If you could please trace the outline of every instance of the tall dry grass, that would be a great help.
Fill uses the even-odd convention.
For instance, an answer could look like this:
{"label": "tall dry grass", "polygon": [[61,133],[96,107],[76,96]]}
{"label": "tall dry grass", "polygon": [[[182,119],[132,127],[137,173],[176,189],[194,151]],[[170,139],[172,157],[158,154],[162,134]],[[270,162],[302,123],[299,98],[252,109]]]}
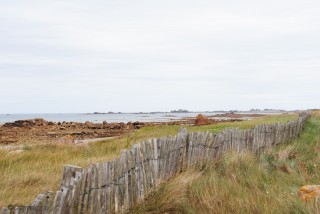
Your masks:
{"label": "tall dry grass", "polygon": [[[159,126],[155,127],[146,127],[127,136],[123,136],[119,138],[103,141],[89,144],[88,146],[79,146],[59,144],[25,145],[22,149],[14,150],[0,150],[0,207],[12,204],[30,204],[38,194],[49,190],[56,191],[59,187],[63,166],[67,164],[76,165],[86,167],[91,163],[95,163],[109,160],[118,156],[121,149],[129,148],[133,144],[148,138],[154,138],[164,136],[174,135],[179,131],[179,126]],[[285,122],[296,119],[297,115],[275,115],[254,119],[256,120],[230,123],[223,123],[206,126],[194,127],[187,127],[192,131],[208,131],[217,132],[222,130],[227,127],[239,127],[244,129],[253,127],[258,124],[266,123]]]}
{"label": "tall dry grass", "polygon": [[196,168],[188,170],[160,186],[158,190],[146,200],[146,202],[134,208],[131,213],[248,213],[320,213],[320,204],[315,204],[315,201],[308,203],[303,202],[297,197],[297,192],[300,187],[307,184],[319,184],[320,178],[320,114],[316,113],[307,123],[304,132],[299,139],[287,143],[266,151],[262,154],[258,156],[250,153],[240,154],[232,152],[225,155],[218,160],[207,165],[200,169]]}

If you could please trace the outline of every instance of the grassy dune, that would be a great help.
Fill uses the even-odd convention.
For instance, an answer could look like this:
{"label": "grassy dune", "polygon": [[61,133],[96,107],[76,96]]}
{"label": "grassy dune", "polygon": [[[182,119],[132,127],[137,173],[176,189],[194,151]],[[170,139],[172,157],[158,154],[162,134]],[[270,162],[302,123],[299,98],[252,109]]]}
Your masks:
{"label": "grassy dune", "polygon": [[[38,194],[50,190],[56,191],[59,187],[63,166],[69,164],[85,167],[91,163],[95,163],[109,160],[119,155],[121,149],[129,148],[133,144],[138,142],[144,139],[171,135],[175,135],[179,131],[179,126],[160,126],[156,127],[147,127],[139,130],[133,133],[129,136],[125,136],[115,139],[93,143],[87,146],[80,146],[57,144],[31,145],[24,145],[23,149],[17,150],[0,150],[0,172],[1,176],[0,183],[0,207],[12,204],[30,204]],[[258,124],[285,122],[296,119],[297,115],[293,115],[283,114],[285,115],[267,116],[248,121],[229,123],[222,123],[213,125],[197,127],[188,127],[190,131],[208,131],[217,132],[222,130],[227,127],[239,127],[243,129],[251,128]],[[202,175],[201,179],[206,179]]]}
{"label": "grassy dune", "polygon": [[230,153],[218,160],[206,166],[202,169],[191,169],[161,185],[157,191],[147,199],[147,201],[133,210],[132,213],[320,213],[320,204],[316,205],[314,201],[309,203],[303,202],[297,197],[297,192],[300,187],[307,184],[319,184],[320,178],[320,113],[315,113],[312,118],[308,121],[304,132],[299,139],[292,141],[269,150],[258,156],[249,153],[243,154]]}

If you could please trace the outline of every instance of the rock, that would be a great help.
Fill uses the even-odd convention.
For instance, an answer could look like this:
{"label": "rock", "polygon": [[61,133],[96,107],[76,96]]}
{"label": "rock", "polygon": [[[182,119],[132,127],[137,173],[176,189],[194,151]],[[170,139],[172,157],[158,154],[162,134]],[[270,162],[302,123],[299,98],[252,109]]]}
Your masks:
{"label": "rock", "polygon": [[86,126],[84,127],[91,128],[95,125],[91,122],[87,121],[83,124]]}
{"label": "rock", "polygon": [[145,123],[137,121],[133,123],[132,124],[134,129],[141,129],[145,124]]}
{"label": "rock", "polygon": [[138,121],[134,122],[131,124],[134,126],[140,125],[140,122]]}
{"label": "rock", "polygon": [[34,118],[36,119],[24,120],[18,120],[12,123],[6,123],[2,126],[7,127],[27,127],[40,126],[44,126],[48,124],[48,121],[45,120],[41,118]]}
{"label": "rock", "polygon": [[74,137],[75,136],[79,135],[83,135],[83,133],[79,131],[68,131],[70,132],[66,132],[63,134],[69,135]]}
{"label": "rock", "polygon": [[311,200],[320,196],[320,185],[306,185],[302,187],[301,187],[298,192],[298,195],[302,200],[307,201]]}
{"label": "rock", "polygon": [[74,140],[74,137],[70,135],[66,135],[56,141],[57,143],[68,144],[73,144]]}
{"label": "rock", "polygon": [[47,121],[42,118],[36,118],[33,120],[35,125],[39,126],[43,126],[48,125],[48,121]]}
{"label": "rock", "polygon": [[137,125],[133,127],[136,129],[140,129],[144,126],[140,125]]}
{"label": "rock", "polygon": [[111,124],[110,125],[110,129],[118,129],[116,130],[121,129],[121,125],[117,123],[113,123]]}

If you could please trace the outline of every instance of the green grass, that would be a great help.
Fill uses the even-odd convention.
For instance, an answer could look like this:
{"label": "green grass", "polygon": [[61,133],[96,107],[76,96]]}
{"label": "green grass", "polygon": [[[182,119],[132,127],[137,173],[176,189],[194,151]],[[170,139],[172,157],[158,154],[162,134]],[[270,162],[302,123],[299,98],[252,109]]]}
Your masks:
{"label": "green grass", "polygon": [[[55,191],[59,189],[63,166],[67,164],[76,165],[85,167],[92,163],[102,162],[117,157],[122,149],[128,148],[133,144],[145,139],[178,134],[179,126],[157,126],[155,127],[148,127],[135,131],[129,136],[124,136],[115,139],[93,143],[86,146],[77,146],[66,144],[25,145],[22,150],[0,150],[0,172],[1,176],[0,183],[0,207],[6,206],[10,204],[30,204],[38,194],[50,190]],[[258,124],[285,122],[296,119],[297,115],[285,114],[284,115],[268,116],[249,121],[229,123],[221,123],[207,126],[193,127],[187,127],[191,131],[206,131],[217,132],[222,130],[227,127],[239,127],[243,129],[251,128]]]}
{"label": "green grass", "polygon": [[320,178],[320,114],[316,113],[307,123],[304,131],[300,138],[268,150],[258,156],[249,153],[245,154],[238,154],[231,152],[225,155],[218,160],[205,166],[202,170],[198,169],[191,169],[175,177],[168,182],[161,185],[156,192],[151,195],[144,203],[134,208],[131,213],[319,213],[320,211],[317,207],[314,202],[307,203],[300,200],[297,195],[297,192],[300,187],[307,184],[319,184]]}

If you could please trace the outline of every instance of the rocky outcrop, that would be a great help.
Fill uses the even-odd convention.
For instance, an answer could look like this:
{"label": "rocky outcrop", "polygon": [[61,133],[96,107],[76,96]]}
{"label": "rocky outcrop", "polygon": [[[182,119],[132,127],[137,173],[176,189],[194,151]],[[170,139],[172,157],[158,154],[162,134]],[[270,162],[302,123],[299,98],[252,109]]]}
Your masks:
{"label": "rocky outcrop", "polygon": [[[109,123],[105,121],[101,123],[95,123],[88,121],[83,123],[75,122],[68,122],[64,121],[55,123],[51,121],[47,121],[41,118],[34,118],[36,119],[22,120],[18,120],[14,122],[6,123],[2,126],[0,126],[0,144],[5,144],[24,143],[33,142],[31,143],[39,142],[43,143],[48,142],[69,142],[78,140],[98,138],[102,138],[119,136],[147,126],[156,126],[164,123],[153,123],[151,122],[147,123],[136,121],[137,122],[119,123]],[[180,125],[186,122],[175,121],[174,122],[166,123],[168,125]]]}
{"label": "rocky outcrop", "polygon": [[41,118],[34,118],[36,119],[22,120],[18,120],[14,122],[10,123],[6,123],[2,126],[5,127],[29,127],[40,126],[51,125],[54,123],[50,122],[50,125],[48,121],[47,121]]}
{"label": "rocky outcrop", "polygon": [[305,185],[299,189],[298,194],[299,198],[300,198],[304,201],[308,201],[313,199],[315,198],[319,198],[320,196],[320,185]]}
{"label": "rocky outcrop", "polygon": [[73,140],[79,140],[91,138],[99,138],[112,137],[122,135],[135,129],[141,128],[152,124],[136,123],[108,123],[105,121],[102,123],[93,123],[88,121],[84,123],[72,122],[67,122],[65,121],[56,123],[39,118],[35,119],[25,120],[18,120],[14,122],[6,123],[2,126],[0,126],[0,144],[6,144],[36,142],[69,142]]}
{"label": "rocky outcrop", "polygon": [[[43,143],[50,142],[62,142],[74,140],[74,141],[78,140],[98,138],[102,138],[119,136],[147,126],[170,125],[205,125],[219,122],[211,118],[209,118],[203,115],[198,115],[198,118],[185,118],[180,120],[176,120],[168,122],[139,122],[139,121],[124,123],[108,123],[106,120],[101,123],[95,123],[88,121],[83,123],[75,122],[65,122],[67,121],[57,122],[47,121],[41,118],[38,118],[26,120],[19,120],[10,123],[6,123],[2,126],[0,126],[0,144],[29,143],[35,143],[39,142]],[[237,119],[228,119],[229,122]]]}

